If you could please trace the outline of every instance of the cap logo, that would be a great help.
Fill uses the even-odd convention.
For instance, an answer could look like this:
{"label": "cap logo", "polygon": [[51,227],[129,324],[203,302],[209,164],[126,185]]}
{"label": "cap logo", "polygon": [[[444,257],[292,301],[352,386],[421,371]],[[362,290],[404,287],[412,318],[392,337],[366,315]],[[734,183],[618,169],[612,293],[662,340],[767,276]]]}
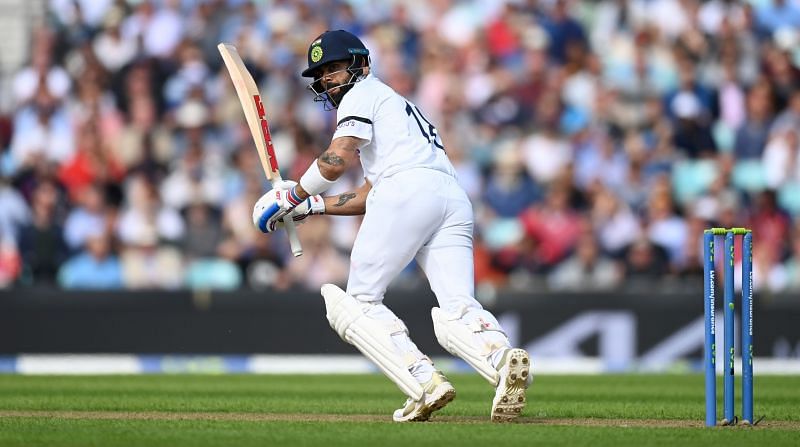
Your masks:
{"label": "cap logo", "polygon": [[311,60],[314,64],[315,63],[321,60],[323,55],[323,51],[321,47],[322,46],[313,46],[311,50]]}

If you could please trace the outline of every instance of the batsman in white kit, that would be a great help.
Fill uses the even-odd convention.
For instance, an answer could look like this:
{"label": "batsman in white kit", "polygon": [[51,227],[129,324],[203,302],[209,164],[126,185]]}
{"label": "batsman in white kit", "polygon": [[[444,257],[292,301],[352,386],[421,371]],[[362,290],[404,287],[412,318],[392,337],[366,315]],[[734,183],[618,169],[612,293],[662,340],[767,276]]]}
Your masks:
{"label": "batsman in white kit", "polygon": [[[431,311],[437,341],[450,353],[466,361],[497,389],[490,412],[492,421],[510,421],[518,417],[526,402],[526,391],[532,380],[530,356],[523,349],[513,348],[496,318],[474,299],[473,212],[469,198],[459,185],[438,132],[417,107],[371,74],[369,52],[359,38],[345,30],[323,32],[308,48],[308,67],[301,75],[314,79],[309,88],[327,109],[337,109],[337,126],[328,149],[311,165],[298,182],[285,181],[259,199],[253,213],[254,224],[267,234],[281,227],[283,217],[288,214],[298,221],[312,215],[365,215],[352,249],[347,291],[328,283],[321,288],[330,325],[343,340],[355,346],[409,397],[404,406],[393,413],[394,422],[424,421],[455,398],[455,388],[411,339],[404,323],[382,302],[388,285],[414,259],[425,273],[440,305]],[[359,158],[366,182],[354,191],[326,198],[320,196]]]}

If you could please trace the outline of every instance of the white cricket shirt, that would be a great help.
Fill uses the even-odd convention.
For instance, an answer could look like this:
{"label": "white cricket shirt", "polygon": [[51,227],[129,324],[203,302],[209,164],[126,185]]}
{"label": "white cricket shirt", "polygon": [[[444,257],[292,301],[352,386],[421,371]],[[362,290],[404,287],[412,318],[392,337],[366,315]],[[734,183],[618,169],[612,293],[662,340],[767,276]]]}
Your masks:
{"label": "white cricket shirt", "polygon": [[370,73],[366,78],[356,83],[349,92],[345,94],[337,111],[337,127],[332,139],[345,136],[357,137],[369,142],[360,149],[360,158],[365,177],[373,186],[381,179],[403,170],[414,168],[427,168],[441,171],[455,177],[455,171],[445,152],[443,143],[435,127],[428,121],[417,107]]}

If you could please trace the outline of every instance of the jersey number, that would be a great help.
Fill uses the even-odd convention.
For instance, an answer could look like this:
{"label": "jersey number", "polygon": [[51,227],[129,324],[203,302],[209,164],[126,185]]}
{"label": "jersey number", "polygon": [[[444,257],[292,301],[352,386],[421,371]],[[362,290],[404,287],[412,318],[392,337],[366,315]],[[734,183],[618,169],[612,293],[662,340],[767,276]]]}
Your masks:
{"label": "jersey number", "polygon": [[[406,106],[405,110],[408,115],[414,118],[422,135],[429,143],[438,148],[444,150],[444,147],[436,129],[422,114],[417,107],[406,102]],[[428,132],[426,132],[423,122],[427,125]]]}

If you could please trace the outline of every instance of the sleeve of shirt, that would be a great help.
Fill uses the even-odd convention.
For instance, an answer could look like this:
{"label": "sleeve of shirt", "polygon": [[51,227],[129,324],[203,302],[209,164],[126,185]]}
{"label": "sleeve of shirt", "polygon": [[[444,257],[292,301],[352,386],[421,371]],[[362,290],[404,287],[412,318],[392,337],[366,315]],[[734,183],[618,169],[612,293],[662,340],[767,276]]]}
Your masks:
{"label": "sleeve of shirt", "polygon": [[345,96],[340,106],[337,110],[337,126],[332,139],[340,137],[349,136],[356,137],[371,142],[373,136],[374,96],[365,91],[354,89]]}

